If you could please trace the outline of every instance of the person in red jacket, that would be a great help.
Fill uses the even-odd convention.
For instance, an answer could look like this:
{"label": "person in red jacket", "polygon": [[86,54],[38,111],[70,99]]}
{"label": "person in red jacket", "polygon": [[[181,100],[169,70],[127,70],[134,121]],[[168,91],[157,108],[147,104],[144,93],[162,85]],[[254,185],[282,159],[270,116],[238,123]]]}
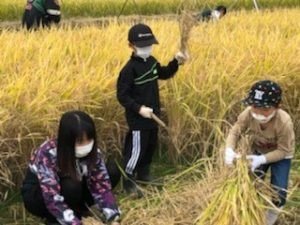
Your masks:
{"label": "person in red jacket", "polygon": [[93,121],[89,115],[81,111],[71,111],[63,114],[60,121],[57,139],[47,140],[32,154],[26,176],[22,184],[21,192],[26,209],[31,213],[46,220],[46,224],[63,224],[82,225],[81,219],[86,215],[89,215],[88,206],[96,204],[98,208],[104,215],[106,221],[114,225],[118,225],[120,213],[115,198],[112,194],[110,180],[100,151],[97,147],[96,129]]}

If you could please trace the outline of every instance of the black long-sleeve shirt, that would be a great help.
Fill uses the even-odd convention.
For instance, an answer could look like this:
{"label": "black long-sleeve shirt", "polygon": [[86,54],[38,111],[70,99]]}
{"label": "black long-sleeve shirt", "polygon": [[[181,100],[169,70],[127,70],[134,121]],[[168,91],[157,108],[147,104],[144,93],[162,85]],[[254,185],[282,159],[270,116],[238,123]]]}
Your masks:
{"label": "black long-sleeve shirt", "polygon": [[156,115],[160,115],[160,101],[159,94],[158,79],[167,79],[172,77],[178,71],[178,63],[176,59],[172,59],[167,66],[161,66],[159,62],[152,56],[151,56],[145,60],[132,54],[130,59],[120,72],[117,84],[117,97],[119,102],[125,109],[127,122],[130,129],[134,130],[149,129],[156,128],[157,124],[152,119],[144,118],[138,113],[141,106],[144,105],[153,109],[153,111]]}

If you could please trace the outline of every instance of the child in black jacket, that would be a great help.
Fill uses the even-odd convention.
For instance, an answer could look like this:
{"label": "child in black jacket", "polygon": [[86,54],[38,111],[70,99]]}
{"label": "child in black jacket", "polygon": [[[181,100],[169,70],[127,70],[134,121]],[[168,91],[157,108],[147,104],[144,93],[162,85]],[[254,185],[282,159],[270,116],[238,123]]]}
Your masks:
{"label": "child in black jacket", "polygon": [[157,135],[158,131],[157,124],[151,119],[153,114],[160,116],[160,105],[158,79],[167,79],[174,76],[178,69],[178,65],[182,64],[186,61],[187,57],[186,53],[178,52],[173,60],[166,66],[162,66],[151,54],[152,44],[159,44],[150,27],[144,24],[135,24],[129,31],[128,37],[129,45],[133,50],[132,56],[120,72],[117,84],[117,98],[126,111],[126,117],[129,128],[125,142],[125,146],[123,150],[123,162],[124,170],[127,176],[124,180],[123,187],[128,194],[139,194],[140,192],[137,188],[135,180],[147,181],[151,181],[150,172],[150,167],[152,159],[157,143]]}

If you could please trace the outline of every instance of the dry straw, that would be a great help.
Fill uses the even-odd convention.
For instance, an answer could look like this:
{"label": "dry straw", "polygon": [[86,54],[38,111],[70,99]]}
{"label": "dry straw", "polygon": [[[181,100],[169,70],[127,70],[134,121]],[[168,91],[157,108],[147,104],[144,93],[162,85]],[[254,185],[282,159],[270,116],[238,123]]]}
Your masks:
{"label": "dry straw", "polygon": [[88,218],[83,218],[82,221],[83,225],[104,225],[103,223],[98,220],[94,219],[96,218],[90,217],[86,217]]}

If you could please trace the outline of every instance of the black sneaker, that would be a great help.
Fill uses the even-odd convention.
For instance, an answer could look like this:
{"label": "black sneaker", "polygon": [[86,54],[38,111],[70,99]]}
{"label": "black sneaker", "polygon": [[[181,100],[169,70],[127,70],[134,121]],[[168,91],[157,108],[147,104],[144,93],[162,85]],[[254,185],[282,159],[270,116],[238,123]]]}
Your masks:
{"label": "black sneaker", "polygon": [[147,182],[151,182],[155,179],[149,174],[146,174],[140,175],[138,173],[136,180],[138,181]]}
{"label": "black sneaker", "polygon": [[52,222],[46,221],[45,225],[60,225],[60,223],[56,222]]}
{"label": "black sneaker", "polygon": [[143,193],[142,192],[138,187],[134,180],[133,180],[129,178],[124,178],[123,183],[123,187],[127,195],[131,195],[130,196],[139,198],[143,197]]}
{"label": "black sneaker", "polygon": [[138,168],[137,170],[137,174],[136,179],[139,181],[146,182],[150,182],[154,180],[152,176],[150,174],[150,166],[145,166],[141,168]]}

